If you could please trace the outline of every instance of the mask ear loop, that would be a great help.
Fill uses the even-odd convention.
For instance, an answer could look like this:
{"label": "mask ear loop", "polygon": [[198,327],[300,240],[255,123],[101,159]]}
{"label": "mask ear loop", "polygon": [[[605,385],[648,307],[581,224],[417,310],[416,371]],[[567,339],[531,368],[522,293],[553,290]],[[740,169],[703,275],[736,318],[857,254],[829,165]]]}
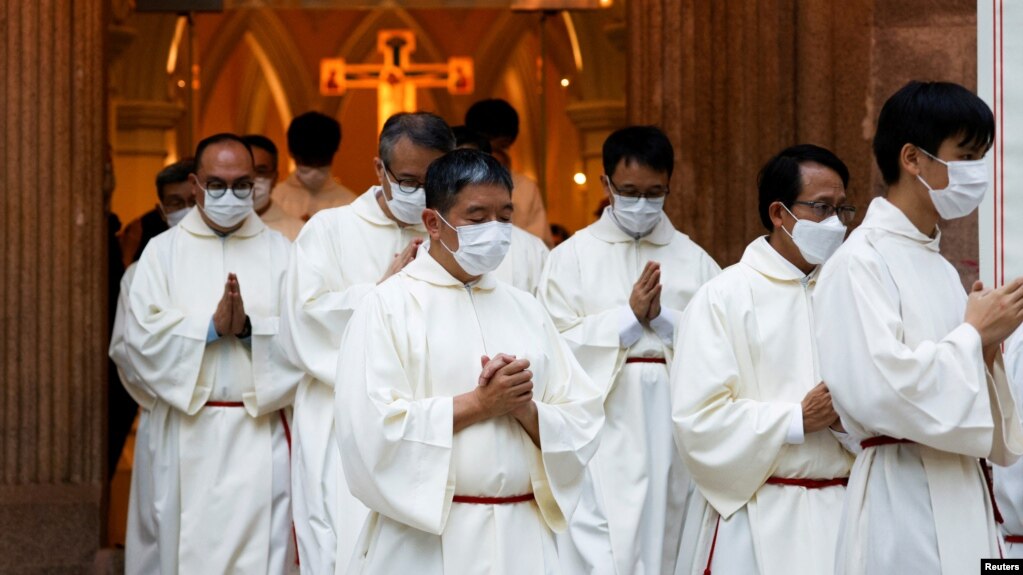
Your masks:
{"label": "mask ear loop", "polygon": [[[433,210],[443,223],[456,232],[456,235],[458,235],[458,229],[452,225],[442,216],[438,210]],[[457,250],[453,250],[447,246],[444,242],[442,238],[438,237],[439,243],[453,255]],[[461,239],[459,236],[459,240]]]}

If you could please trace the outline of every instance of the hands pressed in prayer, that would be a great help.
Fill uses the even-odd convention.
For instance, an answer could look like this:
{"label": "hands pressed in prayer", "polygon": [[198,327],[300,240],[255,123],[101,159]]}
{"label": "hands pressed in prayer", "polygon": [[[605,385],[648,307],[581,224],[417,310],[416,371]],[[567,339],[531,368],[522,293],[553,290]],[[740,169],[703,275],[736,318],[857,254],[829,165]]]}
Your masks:
{"label": "hands pressed in prayer", "polygon": [[218,304],[213,317],[214,327],[218,335],[222,336],[230,334],[234,335],[241,334],[245,329],[247,317],[240,291],[240,285],[234,273],[229,273],[222,297]]}
{"label": "hands pressed in prayer", "polygon": [[999,345],[1016,330],[1023,320],[1023,277],[1019,277],[997,289],[985,289],[981,281],[974,282],[967,304],[964,321],[971,324],[978,332],[981,338],[985,360],[989,366],[992,364]]}
{"label": "hands pressed in prayer", "polygon": [[492,363],[503,362],[502,366],[491,369],[492,374],[488,379],[486,385],[477,386],[475,393],[484,410],[490,418],[508,414],[514,410],[532,401],[532,372],[528,371],[529,361],[525,359],[515,359],[510,356],[500,354],[493,360],[484,361],[484,371],[487,371],[487,365]]}
{"label": "hands pressed in prayer", "polygon": [[802,401],[803,427],[804,435],[827,428],[838,421],[838,415],[834,410],[829,390],[824,382],[820,382],[808,392]]}
{"label": "hands pressed in prayer", "polygon": [[394,255],[391,263],[379,281],[378,284],[401,271],[407,264],[414,260],[419,248],[424,240],[421,238],[414,238],[409,243],[401,252]]}
{"label": "hands pressed in prayer", "polygon": [[[532,385],[530,374],[529,392],[523,395],[529,399],[506,413],[515,418],[529,435],[536,446],[540,447],[538,412],[535,404],[532,400]],[[481,362],[483,366],[478,385],[482,387],[487,385],[501,369],[516,361],[516,356],[505,354],[499,354],[492,358],[481,356]],[[528,368],[528,360],[521,360],[525,362]]]}
{"label": "hands pressed in prayer", "polygon": [[660,283],[660,266],[658,262],[648,261],[643,271],[633,287],[628,304],[639,322],[644,323],[659,316],[661,311],[660,296],[662,287]]}

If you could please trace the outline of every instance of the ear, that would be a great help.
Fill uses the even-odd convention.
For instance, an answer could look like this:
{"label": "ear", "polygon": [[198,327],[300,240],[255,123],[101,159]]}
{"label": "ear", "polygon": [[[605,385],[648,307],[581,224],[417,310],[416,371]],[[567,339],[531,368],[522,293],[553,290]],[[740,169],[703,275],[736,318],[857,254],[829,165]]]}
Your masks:
{"label": "ear", "polygon": [[768,214],[773,226],[774,230],[778,230],[782,228],[785,221],[785,216],[788,215],[782,202],[776,201],[769,205]]}
{"label": "ear", "polygon": [[612,191],[609,176],[605,175],[601,175],[600,180],[601,186],[604,191],[607,198],[612,205],[614,204],[613,192]]}
{"label": "ear", "polygon": [[920,160],[923,155],[916,146],[910,143],[906,143],[900,151],[899,158],[899,162],[902,170],[914,178],[920,174]]}
{"label": "ear", "polygon": [[429,236],[433,242],[439,241],[441,227],[444,225],[438,216],[435,210],[427,208],[423,211],[422,220]]}
{"label": "ear", "polygon": [[196,174],[192,173],[189,177],[191,184],[192,197],[195,203],[204,207],[204,203],[205,195],[199,184],[199,182]]}

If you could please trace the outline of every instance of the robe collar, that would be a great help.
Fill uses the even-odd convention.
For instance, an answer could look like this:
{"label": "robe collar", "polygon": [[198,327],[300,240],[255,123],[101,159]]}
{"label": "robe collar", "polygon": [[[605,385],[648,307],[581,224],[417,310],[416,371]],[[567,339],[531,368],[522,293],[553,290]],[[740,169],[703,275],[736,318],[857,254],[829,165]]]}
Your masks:
{"label": "robe collar", "polygon": [[906,238],[934,252],[940,252],[940,246],[941,232],[939,227],[933,239],[921,232],[913,224],[903,212],[885,198],[878,197],[871,202],[863,221],[860,227],[866,229],[880,229]]}
{"label": "robe collar", "polygon": [[195,206],[183,219],[178,225],[193,234],[200,236],[225,238],[226,237],[238,237],[242,238],[255,236],[263,231],[266,227],[258,215],[253,211],[248,215],[241,226],[237,230],[225,235],[220,234],[208,226],[202,218],[198,206]]}
{"label": "robe collar", "polygon": [[[404,271],[409,277],[441,287],[455,287],[462,288],[466,285],[453,276],[426,250],[421,247],[415,259],[404,267]],[[472,286],[484,290],[491,290],[496,287],[497,281],[491,272],[481,276]]]}
{"label": "robe collar", "polygon": [[768,241],[768,236],[762,236],[748,245],[740,261],[766,277],[780,281],[797,281],[811,285],[815,283],[821,267],[817,266],[809,274],[805,274],[796,266],[779,253]]}
{"label": "robe collar", "polygon": [[[377,200],[377,194],[382,194],[382,187],[378,185],[371,187],[354,201],[351,205],[356,214],[368,222],[378,226],[392,226],[396,228],[402,227],[384,213]],[[411,229],[425,234],[426,230],[422,222],[416,224],[407,226],[401,229]]]}
{"label": "robe collar", "polygon": [[670,243],[676,230],[667,215],[661,212],[660,219],[652,231],[645,236],[637,239],[622,230],[615,221],[612,214],[612,209],[609,205],[604,210],[599,220],[589,227],[590,231],[596,238],[609,243],[634,242],[646,242],[662,246]]}

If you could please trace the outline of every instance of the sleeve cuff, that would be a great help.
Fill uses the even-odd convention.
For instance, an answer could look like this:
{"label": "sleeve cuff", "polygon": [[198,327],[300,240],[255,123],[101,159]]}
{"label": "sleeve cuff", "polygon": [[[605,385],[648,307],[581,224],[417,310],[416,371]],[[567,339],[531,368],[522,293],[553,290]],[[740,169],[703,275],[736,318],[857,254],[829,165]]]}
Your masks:
{"label": "sleeve cuff", "polygon": [[635,344],[642,337],[643,331],[643,326],[638,320],[630,307],[627,305],[621,307],[619,313],[619,333],[620,343],[623,348],[628,348]]}
{"label": "sleeve cuff", "polygon": [[206,338],[206,343],[208,344],[213,342],[219,339],[220,337],[216,330],[213,318],[211,316],[208,327]]}
{"label": "sleeve cuff", "polygon": [[661,312],[657,317],[650,321],[650,325],[664,344],[670,348],[673,344],[675,332],[682,314],[677,310],[669,308],[662,307]]}
{"label": "sleeve cuff", "polygon": [[800,404],[795,404],[792,409],[788,429],[786,435],[786,443],[796,445],[804,443],[804,431],[802,419],[802,408]]}

